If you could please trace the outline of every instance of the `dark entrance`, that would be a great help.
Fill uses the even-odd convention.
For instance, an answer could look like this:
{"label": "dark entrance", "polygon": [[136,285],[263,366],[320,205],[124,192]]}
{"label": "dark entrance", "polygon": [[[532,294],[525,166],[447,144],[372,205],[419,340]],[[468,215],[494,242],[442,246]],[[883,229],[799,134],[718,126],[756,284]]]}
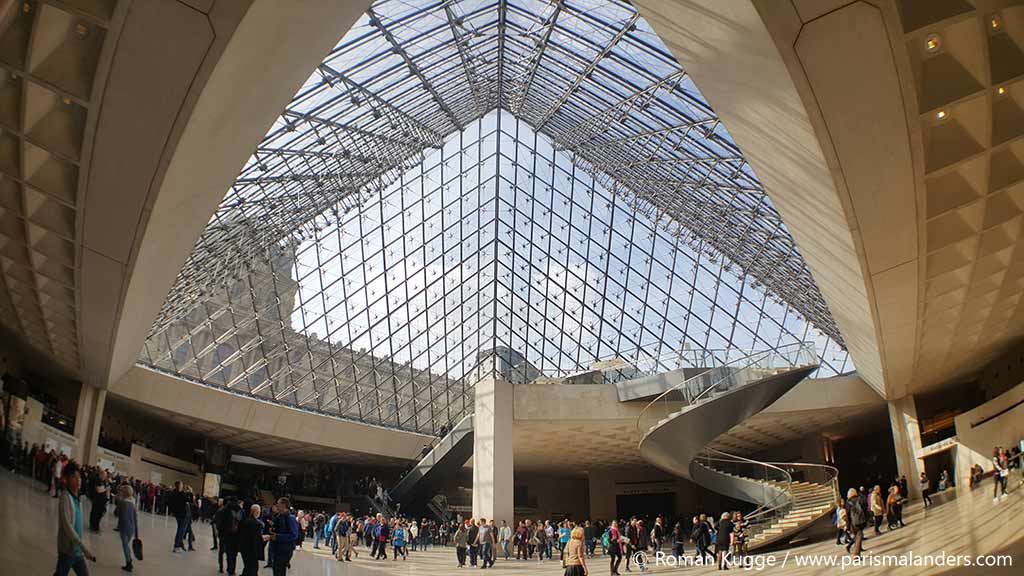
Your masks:
{"label": "dark entrance", "polygon": [[675,493],[653,493],[651,494],[629,494],[616,496],[616,512],[619,519],[628,519],[633,516],[651,521],[659,515],[668,518],[675,517]]}

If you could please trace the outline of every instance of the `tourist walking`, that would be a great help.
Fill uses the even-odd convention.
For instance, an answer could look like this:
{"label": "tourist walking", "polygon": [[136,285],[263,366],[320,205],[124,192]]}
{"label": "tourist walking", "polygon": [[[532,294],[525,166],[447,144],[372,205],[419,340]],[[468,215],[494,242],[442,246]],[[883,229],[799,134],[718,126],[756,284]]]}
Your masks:
{"label": "tourist walking", "polygon": [[62,475],[67,489],[60,495],[58,513],[58,553],[55,576],[66,576],[72,569],[77,576],[88,576],[88,570],[85,560],[95,561],[95,558],[82,539],[84,519],[79,498],[79,494],[81,487],[81,476],[77,464],[69,461],[62,471]]}
{"label": "tourist walking", "polygon": [[923,470],[920,474],[920,479],[919,481],[925,509],[929,507],[933,504],[930,497],[931,489],[930,480],[925,472]]}
{"label": "tourist walking", "polygon": [[234,576],[236,569],[239,544],[240,508],[235,498],[228,498],[225,502],[224,506],[219,509],[214,518],[220,538],[218,553],[218,573],[223,573],[226,564],[226,571],[229,576]]}
{"label": "tourist walking", "polygon": [[569,540],[562,551],[562,561],[564,569],[564,576],[587,576],[589,572],[586,563],[586,553],[584,545],[584,530],[580,525],[571,530]]}
{"label": "tourist walking", "polygon": [[91,531],[96,532],[100,532],[100,523],[102,518],[105,513],[109,498],[109,493],[108,476],[106,470],[101,470],[95,479],[95,483],[89,491],[89,495],[91,503],[89,526]]}
{"label": "tourist walking", "polygon": [[857,489],[851,487],[847,494],[847,511],[850,534],[851,538],[846,547],[847,552],[851,554],[855,557],[859,557],[862,552],[863,531],[868,523],[868,519],[867,512],[864,508],[862,501],[859,497]]}
{"label": "tourist walking", "polygon": [[621,535],[618,526],[618,521],[613,520],[609,529],[608,538],[608,553],[610,557],[610,572],[611,576],[619,576],[618,569],[622,560],[623,551],[621,545]]}
{"label": "tourist walking", "polygon": [[187,512],[186,495],[182,487],[182,482],[176,481],[173,486],[173,490],[166,496],[166,503],[168,511],[175,519],[176,525],[172,552],[184,551],[183,539],[187,530]]}
{"label": "tourist walking", "polygon": [[457,528],[454,536],[454,540],[457,557],[457,567],[462,568],[465,566],[468,540],[468,520],[464,523],[460,523]]}
{"label": "tourist walking", "polygon": [[705,564],[705,558],[709,557],[714,561],[714,556],[709,549],[711,538],[710,529],[703,515],[693,517],[693,525],[691,533],[691,537],[695,544],[696,549],[695,558],[699,558],[701,564]]}
{"label": "tourist walking", "polygon": [[502,520],[501,526],[498,533],[498,538],[503,554],[505,561],[509,560],[511,555],[510,546],[512,535],[511,529],[507,524],[505,520]]}
{"label": "tourist walking", "polygon": [[848,513],[844,503],[840,497],[836,503],[835,515],[836,537],[836,545],[842,545],[844,538],[849,542],[848,530]]}
{"label": "tourist walking", "polygon": [[997,503],[1000,498],[1005,499],[1007,496],[1007,488],[1009,472],[1009,464],[1006,451],[996,447],[993,452],[993,478],[994,482],[993,497],[993,503]]}
{"label": "tourist walking", "polygon": [[729,555],[729,550],[732,543],[732,534],[733,524],[729,513],[725,512],[721,516],[716,537],[716,551],[718,570],[724,570],[728,569]]}
{"label": "tourist walking", "polygon": [[686,537],[686,532],[682,521],[677,521],[672,532],[673,544],[672,548],[673,554],[678,561],[685,553],[684,549]]}
{"label": "tourist walking", "polygon": [[137,512],[134,500],[134,492],[132,486],[126,483],[120,486],[118,490],[117,515],[119,522],[118,528],[125,564],[121,569],[127,572],[133,572],[132,544],[133,540],[138,537],[138,523]]}
{"label": "tourist walking", "polygon": [[870,508],[874,521],[874,531],[875,535],[881,534],[880,529],[885,508],[881,493],[881,488],[879,485],[875,485],[870,495]]}

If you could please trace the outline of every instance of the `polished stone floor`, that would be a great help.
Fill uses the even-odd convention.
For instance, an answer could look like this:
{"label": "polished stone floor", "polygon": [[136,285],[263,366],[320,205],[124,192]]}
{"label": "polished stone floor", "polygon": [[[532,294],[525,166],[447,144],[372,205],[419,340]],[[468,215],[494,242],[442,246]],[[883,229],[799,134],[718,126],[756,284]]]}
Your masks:
{"label": "polished stone floor", "polygon": [[[912,551],[917,555],[938,554],[955,555],[1010,554],[1014,567],[972,569],[859,567],[847,568],[846,572],[861,574],[992,574],[996,573],[1019,574],[1024,563],[1024,493],[1016,480],[1010,497],[996,505],[991,502],[991,485],[927,511],[917,506],[908,511],[906,528],[867,539],[864,547],[873,555],[896,555]],[[48,497],[38,485],[33,486],[27,479],[0,471],[0,575],[50,576],[55,560],[56,500]],[[411,554],[408,561],[371,561],[365,553],[353,563],[337,563],[325,551],[313,551],[307,543],[305,550],[297,551],[290,574],[294,576],[342,576],[439,575],[471,572],[456,569],[453,549],[436,549]],[[197,552],[172,554],[170,550],[174,522],[162,517],[140,513],[140,532],[146,546],[146,561],[136,563],[135,573],[155,576],[216,575],[216,554],[210,550],[209,525],[197,524]],[[113,517],[104,518],[102,533],[85,535],[99,561],[90,565],[90,573],[96,575],[122,575],[120,543],[113,529]],[[807,574],[840,573],[839,567],[796,567],[796,556],[838,557],[842,549],[831,542],[819,542],[790,549],[786,567],[766,568],[766,573]],[[500,560],[490,574],[509,575],[541,574],[554,576],[563,572],[557,561],[543,563]],[[651,567],[650,572],[659,574],[710,573],[714,567],[669,568]],[[591,564],[591,574],[608,574],[608,563],[597,557]],[[776,562],[781,563],[788,552],[775,553]],[[261,570],[261,574],[269,576],[270,570]]]}

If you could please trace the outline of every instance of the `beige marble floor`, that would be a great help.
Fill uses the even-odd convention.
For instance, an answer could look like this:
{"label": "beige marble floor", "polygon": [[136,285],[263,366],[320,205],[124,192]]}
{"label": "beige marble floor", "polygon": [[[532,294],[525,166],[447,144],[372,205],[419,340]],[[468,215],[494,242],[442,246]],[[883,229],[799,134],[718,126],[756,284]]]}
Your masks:
{"label": "beige marble floor", "polygon": [[[911,551],[917,555],[940,554],[953,555],[1008,554],[1013,563],[1013,567],[968,569],[857,567],[844,570],[856,574],[992,574],[997,573],[1020,574],[1024,565],[1024,492],[1015,483],[1011,496],[997,505],[992,504],[990,486],[927,511],[915,506],[907,513],[908,527],[868,539],[864,547],[873,555],[897,555]],[[56,501],[46,496],[41,487],[31,485],[27,479],[0,473],[0,576],[47,576],[52,574],[55,558]],[[323,551],[313,551],[308,544],[305,549],[297,552],[290,573],[294,576],[407,576],[467,573],[472,569],[456,570],[453,549],[435,549],[411,554],[408,561],[371,561],[366,553],[353,563],[338,563]],[[163,517],[140,513],[140,533],[146,544],[146,560],[136,564],[136,574],[170,576],[216,574],[216,554],[209,550],[210,538],[208,525],[197,524],[197,552],[173,555],[170,550],[174,523]],[[828,541],[793,548],[773,555],[778,565],[763,572],[805,575],[841,573],[838,567],[796,567],[797,557],[839,558],[841,548]],[[96,575],[122,575],[120,545],[108,514],[100,534],[87,534],[87,539],[100,560],[90,566],[90,573]],[[557,562],[507,562],[499,560],[491,575],[556,575],[562,572]],[[710,573],[713,567],[668,568],[663,566],[650,568],[654,574]],[[591,574],[608,574],[608,563],[597,557],[591,566]],[[261,570],[261,574],[269,576],[270,570]],[[786,558],[786,567],[779,565]]]}

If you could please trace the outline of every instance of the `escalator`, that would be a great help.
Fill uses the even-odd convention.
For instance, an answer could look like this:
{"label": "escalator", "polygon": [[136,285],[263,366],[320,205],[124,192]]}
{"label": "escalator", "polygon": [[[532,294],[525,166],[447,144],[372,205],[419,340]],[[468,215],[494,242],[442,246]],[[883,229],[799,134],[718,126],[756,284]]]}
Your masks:
{"label": "escalator", "polygon": [[414,513],[428,508],[428,504],[446,480],[452,478],[465,464],[472,455],[474,442],[473,425],[473,414],[464,417],[444,436],[434,446],[388,493],[392,506],[396,507],[403,513],[409,511]]}

